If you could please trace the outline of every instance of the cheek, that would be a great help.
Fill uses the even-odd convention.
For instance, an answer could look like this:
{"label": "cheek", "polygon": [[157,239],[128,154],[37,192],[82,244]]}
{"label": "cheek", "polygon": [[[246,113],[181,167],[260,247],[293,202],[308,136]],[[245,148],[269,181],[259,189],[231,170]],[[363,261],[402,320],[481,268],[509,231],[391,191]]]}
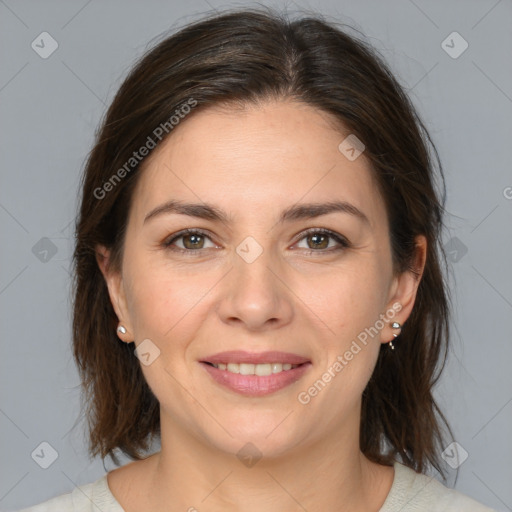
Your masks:
{"label": "cheek", "polygon": [[[323,279],[322,294],[318,290],[312,297],[311,308],[329,329],[318,347],[323,353],[320,358],[322,370],[336,375],[329,386],[330,392],[324,395],[325,401],[334,396],[344,396],[345,407],[351,407],[363,391],[373,372],[380,349],[380,323],[376,323],[385,307],[386,285],[382,271],[377,261],[371,258],[361,258],[360,263],[348,266],[330,274],[329,278]],[[323,374],[320,380],[329,379],[329,375]]]}
{"label": "cheek", "polygon": [[198,326],[197,316],[202,314],[208,292],[215,285],[215,279],[213,273],[197,272],[193,274],[178,271],[165,265],[160,266],[147,264],[134,259],[128,276],[128,305],[132,322],[137,338],[152,338],[162,341],[187,328],[188,321],[193,318],[192,325]]}
{"label": "cheek", "polygon": [[324,284],[311,297],[308,306],[329,329],[325,329],[323,334],[314,341],[319,363],[316,370],[300,389],[298,399],[301,404],[308,403],[303,412],[312,419],[321,415],[328,424],[337,425],[346,418],[350,411],[356,411],[363,392],[374,370],[380,348],[380,337],[368,335],[370,328],[374,326],[382,311],[382,291],[377,288],[381,286],[376,266],[367,260],[364,265],[354,265],[331,273],[329,278],[316,279],[317,284]]}
{"label": "cheek", "polygon": [[[362,330],[373,325],[382,311],[385,294],[385,285],[382,281],[382,274],[377,264],[369,259],[361,259],[360,263],[341,268],[320,279],[312,281],[308,295],[315,312],[336,334],[339,342],[343,344],[349,338],[355,337]],[[315,282],[314,290],[312,286]]]}

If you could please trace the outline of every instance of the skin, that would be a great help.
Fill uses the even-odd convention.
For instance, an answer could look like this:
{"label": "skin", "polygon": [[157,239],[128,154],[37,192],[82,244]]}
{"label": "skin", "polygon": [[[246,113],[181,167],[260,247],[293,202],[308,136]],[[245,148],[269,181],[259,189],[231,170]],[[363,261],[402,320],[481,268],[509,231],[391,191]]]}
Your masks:
{"label": "skin", "polygon": [[[394,475],[394,468],[371,463],[359,450],[361,396],[375,366],[380,345],[394,339],[389,323],[305,406],[296,397],[311,386],[364,329],[374,325],[379,316],[398,302],[403,307],[391,321],[405,322],[411,312],[425,262],[426,240],[418,236],[416,266],[420,279],[409,272],[393,275],[387,213],[364,154],[350,162],[337,147],[347,134],[340,134],[327,114],[295,101],[271,101],[239,111],[213,108],[186,117],[147,160],[130,209],[121,272],[109,271],[109,251],[99,245],[96,254],[120,323],[128,330],[120,340],[137,344],[149,338],[161,352],[149,366],[141,365],[145,377],[161,406],[161,452],[108,473],[109,488],[125,510],[271,511],[324,510],[378,511],[390,490]],[[236,349],[252,351],[280,350],[306,356],[313,365],[303,378],[282,390],[263,397],[247,397],[217,385],[198,362],[209,354]],[[346,200],[366,213],[369,225],[349,214],[336,212],[315,218],[276,223],[281,211],[297,203]],[[171,213],[143,222],[149,211],[171,199],[216,205],[232,217],[229,224]],[[175,241],[174,246],[200,255],[179,254],[162,245],[185,227],[209,231],[196,250],[189,236]],[[324,244],[301,232],[308,228],[329,229],[347,238],[352,246],[328,253],[338,243],[329,237]],[[250,264],[238,255],[235,248],[249,235],[263,248],[263,253]],[[235,454],[250,441],[264,455],[252,468],[242,464]]]}

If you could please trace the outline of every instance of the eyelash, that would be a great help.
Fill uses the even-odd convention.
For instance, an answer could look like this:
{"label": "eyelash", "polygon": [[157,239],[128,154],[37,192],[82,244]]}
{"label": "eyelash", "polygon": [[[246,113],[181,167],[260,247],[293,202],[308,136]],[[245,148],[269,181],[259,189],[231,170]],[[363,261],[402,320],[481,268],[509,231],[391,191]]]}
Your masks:
{"label": "eyelash", "polygon": [[[307,255],[322,254],[340,251],[351,247],[351,244],[342,236],[334,232],[324,228],[310,228],[302,233],[296,243],[299,242],[308,236],[317,234],[322,235],[326,235],[335,240],[340,245],[337,247],[328,249],[316,250],[313,249],[305,250]],[[184,249],[172,247],[172,243],[188,234],[204,236],[212,240],[208,233],[199,229],[187,229],[180,232],[163,242],[162,245],[165,248],[173,251],[191,256],[196,256],[206,249],[199,249],[195,250],[191,249]]]}

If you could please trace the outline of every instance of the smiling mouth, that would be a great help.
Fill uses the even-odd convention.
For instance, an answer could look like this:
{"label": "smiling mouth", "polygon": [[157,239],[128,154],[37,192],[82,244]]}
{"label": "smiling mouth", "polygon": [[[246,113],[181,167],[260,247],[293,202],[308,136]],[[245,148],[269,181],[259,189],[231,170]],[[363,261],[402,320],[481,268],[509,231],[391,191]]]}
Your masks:
{"label": "smiling mouth", "polygon": [[235,374],[246,375],[267,376],[284,372],[294,369],[307,363],[298,364],[282,363],[262,363],[258,364],[244,363],[220,363],[216,364],[205,361],[203,362],[220,370]]}
{"label": "smiling mouth", "polygon": [[251,397],[262,397],[274,393],[292,385],[305,376],[313,365],[310,361],[294,364],[284,362],[250,363],[245,362],[239,363],[230,362],[222,363],[222,359],[216,358],[220,362],[200,361],[201,365],[213,380],[223,387],[227,388],[236,393]]}

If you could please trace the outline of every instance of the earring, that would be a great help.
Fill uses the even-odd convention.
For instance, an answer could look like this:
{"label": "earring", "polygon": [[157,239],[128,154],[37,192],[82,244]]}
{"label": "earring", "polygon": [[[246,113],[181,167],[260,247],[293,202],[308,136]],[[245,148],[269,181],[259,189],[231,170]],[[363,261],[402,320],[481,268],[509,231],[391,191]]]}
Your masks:
{"label": "earring", "polygon": [[126,334],[126,332],[127,332],[125,327],[121,325],[117,328],[117,332],[124,334]]}
{"label": "earring", "polygon": [[[400,329],[401,331],[401,324],[397,322],[393,322],[391,325],[391,328],[396,329]],[[391,340],[388,344],[391,349],[394,350],[395,348]],[[395,334],[397,333],[393,333],[393,335],[395,338],[401,333]]]}

